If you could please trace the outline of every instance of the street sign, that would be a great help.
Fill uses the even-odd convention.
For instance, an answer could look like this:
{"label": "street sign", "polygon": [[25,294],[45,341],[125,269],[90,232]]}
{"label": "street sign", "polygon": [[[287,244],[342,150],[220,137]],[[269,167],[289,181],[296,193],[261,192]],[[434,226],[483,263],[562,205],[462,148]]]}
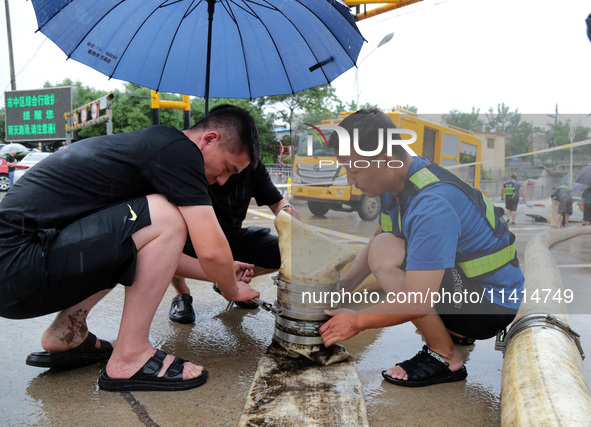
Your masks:
{"label": "street sign", "polygon": [[10,142],[56,140],[66,139],[64,113],[72,110],[72,86],[51,88],[34,90],[7,91],[4,93],[5,103],[5,140]]}
{"label": "street sign", "polygon": [[91,116],[92,120],[98,119],[97,118],[99,113],[99,109],[97,103],[98,102],[93,102],[91,106]]}

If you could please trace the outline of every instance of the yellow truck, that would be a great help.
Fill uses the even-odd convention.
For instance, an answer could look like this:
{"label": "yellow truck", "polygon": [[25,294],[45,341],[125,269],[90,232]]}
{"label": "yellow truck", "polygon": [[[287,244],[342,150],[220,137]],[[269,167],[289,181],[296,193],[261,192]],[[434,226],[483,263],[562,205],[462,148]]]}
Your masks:
{"label": "yellow truck", "polygon": [[[292,195],[295,199],[306,200],[310,211],[317,216],[323,216],[331,209],[339,211],[356,211],[362,220],[373,220],[379,215],[381,206],[379,197],[368,197],[355,187],[347,183],[345,168],[339,166],[333,151],[316,138],[309,138],[310,126],[299,126],[295,137],[297,144],[293,161]],[[408,145],[415,153],[447,168],[478,189],[480,182],[480,164],[463,167],[451,168],[462,163],[480,162],[481,158],[481,143],[478,134],[443,123],[402,109],[383,110],[391,119],[397,128],[411,130],[416,133],[416,141]],[[320,125],[338,125],[344,118],[353,113],[349,111],[340,113],[336,119],[322,121]],[[332,131],[327,129],[322,131],[327,139]],[[409,138],[403,134],[402,139]]]}

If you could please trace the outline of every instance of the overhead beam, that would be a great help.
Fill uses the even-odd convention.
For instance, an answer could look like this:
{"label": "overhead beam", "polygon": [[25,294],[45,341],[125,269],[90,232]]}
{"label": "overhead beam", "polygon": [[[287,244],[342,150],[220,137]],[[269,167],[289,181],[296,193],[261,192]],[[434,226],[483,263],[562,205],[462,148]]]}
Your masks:
{"label": "overhead beam", "polygon": [[344,3],[348,6],[358,6],[372,4],[384,4],[384,6],[380,6],[373,9],[363,11],[354,15],[357,21],[365,19],[376,16],[389,11],[394,10],[417,2],[421,0],[344,0]]}

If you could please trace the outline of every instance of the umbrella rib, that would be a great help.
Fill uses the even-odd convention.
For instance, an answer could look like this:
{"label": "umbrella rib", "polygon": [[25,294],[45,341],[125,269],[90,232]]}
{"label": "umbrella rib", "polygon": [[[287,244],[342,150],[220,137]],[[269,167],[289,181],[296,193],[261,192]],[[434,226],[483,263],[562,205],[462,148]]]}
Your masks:
{"label": "umbrella rib", "polygon": [[100,17],[90,28],[84,36],[84,37],[80,38],[80,40],[76,45],[71,51],[70,53],[66,53],[67,55],[67,59],[70,59],[71,55],[76,51],[82,42],[99,23],[110,13],[116,8],[124,2],[126,0],[121,0],[120,2],[115,5]]}
{"label": "umbrella rib", "polygon": [[[138,33],[143,27],[151,16],[155,13],[157,9],[165,7],[170,6],[177,3],[182,2],[182,0],[176,0],[172,1],[166,0],[163,2],[151,12],[137,28],[133,35],[129,40],[129,41],[122,52],[119,60],[113,69],[112,73],[109,76],[110,79],[115,73],[124,56],[132,42],[135,38]],[[160,83],[162,78],[162,73],[158,83],[158,85],[155,90],[158,91]]]}
{"label": "umbrella rib", "polygon": [[[172,0],[174,1],[165,0],[147,16],[134,33],[120,55],[119,60],[108,77],[112,78],[116,71],[131,43],[140,30],[157,9],[175,4],[183,1],[181,0]],[[120,5],[126,1],[122,0],[115,5],[99,19],[98,19],[81,39],[79,43],[75,46],[71,53],[67,54],[68,59],[70,58],[72,53],[79,47],[82,42],[103,19]],[[162,73],[159,81],[158,88],[162,78]]]}
{"label": "umbrella rib", "polygon": [[[249,77],[249,68],[246,56],[242,34],[235,15],[230,6],[229,1],[226,6],[222,1],[222,5],[235,24],[240,38],[240,43],[242,47],[242,55],[246,72],[248,89],[250,99],[252,99],[252,91],[251,82]],[[240,8],[240,6],[234,2],[233,3],[238,7]],[[247,13],[251,12],[246,11]]]}
{"label": "umbrella rib", "polygon": [[[303,4],[301,0],[294,0],[310,11],[310,13],[314,15],[318,20],[322,22],[325,26],[331,33],[336,40],[338,41],[342,48],[347,54],[351,60],[354,65],[356,65],[356,62],[341,41],[334,33],[324,22],[320,17],[311,10],[310,9],[307,5]],[[356,29],[359,34],[360,34],[358,29]]]}
{"label": "umbrella rib", "polygon": [[[269,29],[257,13],[251,8],[248,10],[231,0],[236,6],[244,10],[252,15],[252,16],[257,17],[267,32],[274,46],[281,63],[283,69],[292,93],[295,93],[291,80],[284,62],[280,52],[276,44],[274,39],[270,33]],[[276,11],[280,12],[293,26],[293,23],[277,8],[269,4],[265,5],[257,2],[252,2]],[[313,56],[317,59],[311,48],[310,50]],[[302,37],[309,48],[309,45],[303,36]],[[294,24],[294,28],[301,34]],[[248,66],[246,66],[247,72],[248,77]],[[249,83],[251,78],[247,77]],[[239,33],[241,31],[238,29]],[[243,50],[244,53],[244,47]],[[251,96],[252,99],[252,93]]]}
{"label": "umbrella rib", "polygon": [[[280,10],[276,8],[294,28],[308,47],[311,53],[316,61],[316,66],[320,62],[319,59],[314,51],[311,47],[307,40],[296,25]],[[326,83],[330,83],[330,81],[324,70],[320,67],[322,73],[326,81]],[[313,14],[324,26],[328,29],[322,20],[315,14]],[[311,12],[309,8],[301,3],[301,1],[297,0],[297,2]],[[284,69],[286,68],[280,55],[278,50],[278,53],[281,59]],[[292,94],[295,93],[292,86],[290,81],[290,86],[292,89]],[[317,67],[309,71],[314,71]],[[336,40],[338,38],[333,34]],[[269,3],[265,0],[264,0],[267,4]],[[314,66],[310,67],[313,68]],[[287,76],[287,70],[286,73]]]}
{"label": "umbrella rib", "polygon": [[169,58],[173,43],[184,20],[203,0],[198,0],[197,3],[191,1],[184,14],[182,19],[179,22],[173,36],[166,55],[158,83],[157,90],[158,91],[161,83],[168,59]]}
{"label": "umbrella rib", "polygon": [[66,3],[68,4],[64,4],[59,10],[55,11],[55,13],[40,26],[36,31],[37,32],[39,31],[56,16],[70,4],[71,3]]}

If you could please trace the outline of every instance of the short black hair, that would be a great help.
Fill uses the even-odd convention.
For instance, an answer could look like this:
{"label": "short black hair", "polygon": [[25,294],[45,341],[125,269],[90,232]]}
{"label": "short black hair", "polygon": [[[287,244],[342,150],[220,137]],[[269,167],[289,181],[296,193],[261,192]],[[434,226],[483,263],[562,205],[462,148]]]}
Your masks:
{"label": "short black hair", "polygon": [[514,174],[512,174],[511,177],[513,179],[517,179],[517,176]]}
{"label": "short black hair", "polygon": [[249,155],[251,164],[255,167],[259,162],[261,151],[258,132],[255,121],[251,114],[246,110],[240,107],[227,104],[223,104],[215,107],[203,118],[190,128],[190,131],[204,130],[217,128],[221,128],[232,134],[236,134],[238,141],[224,141],[222,146],[227,150],[235,154],[239,154],[246,149]]}
{"label": "short black hair", "polygon": [[[354,129],[358,130],[358,136],[359,148],[365,151],[370,151],[375,150],[378,145],[378,129],[383,129],[384,133],[386,129],[396,129],[397,127],[388,116],[378,109],[362,109],[346,117],[339,125],[348,132],[352,142],[354,135]],[[396,145],[392,147],[392,155],[398,159],[405,159],[408,155],[407,151],[400,145]],[[327,145],[331,148],[338,149],[338,136],[335,131],[330,137]],[[392,139],[402,140],[399,134],[393,134]],[[381,154],[386,152],[387,144],[383,143]]]}

